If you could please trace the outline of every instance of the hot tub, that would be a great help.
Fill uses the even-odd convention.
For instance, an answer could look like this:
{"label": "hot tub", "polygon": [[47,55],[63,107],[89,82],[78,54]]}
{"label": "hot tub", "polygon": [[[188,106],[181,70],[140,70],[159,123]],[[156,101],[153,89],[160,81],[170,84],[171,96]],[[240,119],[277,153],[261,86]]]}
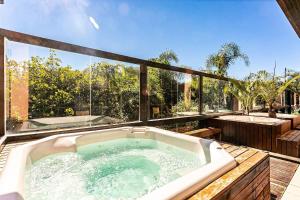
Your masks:
{"label": "hot tub", "polygon": [[183,199],[190,196],[235,166],[236,162],[217,142],[176,133],[151,127],[124,127],[113,129],[52,136],[17,147],[10,152],[6,165],[0,177],[0,200],[39,199],[127,199]]}

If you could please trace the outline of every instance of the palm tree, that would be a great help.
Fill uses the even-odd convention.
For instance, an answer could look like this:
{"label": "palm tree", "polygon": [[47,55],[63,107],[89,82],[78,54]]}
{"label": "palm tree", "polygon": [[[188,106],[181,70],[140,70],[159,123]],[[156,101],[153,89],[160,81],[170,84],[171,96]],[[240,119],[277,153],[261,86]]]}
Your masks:
{"label": "palm tree", "polygon": [[[172,92],[174,87],[175,89],[177,84],[178,73],[173,71],[157,69],[158,68],[149,67],[148,69],[149,77],[148,75],[149,82],[148,86],[150,93],[150,105],[152,105],[156,107],[160,105],[160,112],[164,114],[167,118],[170,113],[168,112],[170,111],[167,111],[176,100],[176,98],[174,98],[174,94]],[[175,52],[171,50],[167,50],[163,52],[158,56],[159,57],[148,59],[151,61],[160,63],[170,65],[175,62],[176,64],[179,60]],[[167,105],[169,106],[164,106]]]}
{"label": "palm tree", "polygon": [[230,65],[234,64],[237,59],[242,59],[247,67],[250,64],[249,59],[247,55],[241,52],[240,47],[236,44],[232,42],[224,44],[218,52],[209,56],[206,62],[206,67],[210,72],[213,68],[217,68],[214,70],[215,74],[223,76],[227,75],[227,70],[229,69]]}
{"label": "palm tree", "polygon": [[276,114],[274,106],[274,104],[279,95],[281,95],[295,80],[300,79],[300,74],[295,75],[294,77],[283,83],[280,82],[280,78],[274,75],[273,73],[273,76],[269,73],[265,71],[259,71],[256,76],[256,81],[257,79],[259,87],[258,90],[260,95],[268,105],[269,107],[269,117],[276,118]]}
{"label": "palm tree", "polygon": [[[297,81],[293,82],[293,83],[289,85],[288,89],[295,93],[300,94],[300,81]],[[287,72],[288,79],[290,79],[298,75],[299,73],[300,75],[300,72],[298,72],[294,70],[288,69]]]}
{"label": "palm tree", "polygon": [[179,60],[175,52],[171,50],[167,50],[163,52],[156,58],[152,58],[148,60],[152,61],[157,62],[169,65],[171,65],[172,62],[178,63]]}
{"label": "palm tree", "polygon": [[224,91],[224,93],[230,93],[236,97],[239,102],[241,102],[242,110],[245,112],[243,113],[249,115],[250,110],[251,111],[253,104],[254,101],[259,94],[257,88],[257,81],[253,80],[253,78],[251,74],[249,77],[245,78],[245,80],[244,81],[240,81],[232,79],[229,79],[229,83],[225,86]]}

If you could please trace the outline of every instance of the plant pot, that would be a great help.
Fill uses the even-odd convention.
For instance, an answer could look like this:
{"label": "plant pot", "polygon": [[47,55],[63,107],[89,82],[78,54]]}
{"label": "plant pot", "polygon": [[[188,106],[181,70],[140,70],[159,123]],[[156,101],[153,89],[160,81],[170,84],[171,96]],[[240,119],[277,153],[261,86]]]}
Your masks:
{"label": "plant pot", "polygon": [[277,116],[276,117],[276,112],[273,110],[269,111],[268,112],[268,116],[271,118],[276,118]]}
{"label": "plant pot", "polygon": [[77,111],[79,110],[75,111],[75,116],[85,116],[90,114],[89,110]]}

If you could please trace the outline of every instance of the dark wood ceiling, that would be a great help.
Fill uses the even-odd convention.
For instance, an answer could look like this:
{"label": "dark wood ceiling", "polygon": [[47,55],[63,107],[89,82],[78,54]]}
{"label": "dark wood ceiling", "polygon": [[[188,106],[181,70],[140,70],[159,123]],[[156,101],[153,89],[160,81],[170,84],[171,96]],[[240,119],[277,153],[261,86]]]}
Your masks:
{"label": "dark wood ceiling", "polygon": [[288,19],[298,36],[300,39],[300,0],[277,0],[278,3]]}

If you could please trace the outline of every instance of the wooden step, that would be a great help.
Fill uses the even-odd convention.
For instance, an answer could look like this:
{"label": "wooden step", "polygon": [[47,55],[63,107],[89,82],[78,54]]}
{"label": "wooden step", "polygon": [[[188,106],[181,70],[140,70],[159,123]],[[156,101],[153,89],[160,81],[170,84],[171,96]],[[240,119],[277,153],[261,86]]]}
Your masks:
{"label": "wooden step", "polygon": [[184,134],[190,135],[192,136],[204,138],[212,138],[219,139],[220,141],[221,133],[221,129],[212,127],[207,127],[209,128],[204,128],[191,131],[185,132]]}
{"label": "wooden step", "polygon": [[295,129],[300,130],[300,125],[299,125],[295,127]]}
{"label": "wooden step", "polygon": [[277,153],[279,153],[285,155],[297,157],[300,157],[299,149],[300,139],[300,130],[291,130],[282,135],[276,140],[277,144]]}

